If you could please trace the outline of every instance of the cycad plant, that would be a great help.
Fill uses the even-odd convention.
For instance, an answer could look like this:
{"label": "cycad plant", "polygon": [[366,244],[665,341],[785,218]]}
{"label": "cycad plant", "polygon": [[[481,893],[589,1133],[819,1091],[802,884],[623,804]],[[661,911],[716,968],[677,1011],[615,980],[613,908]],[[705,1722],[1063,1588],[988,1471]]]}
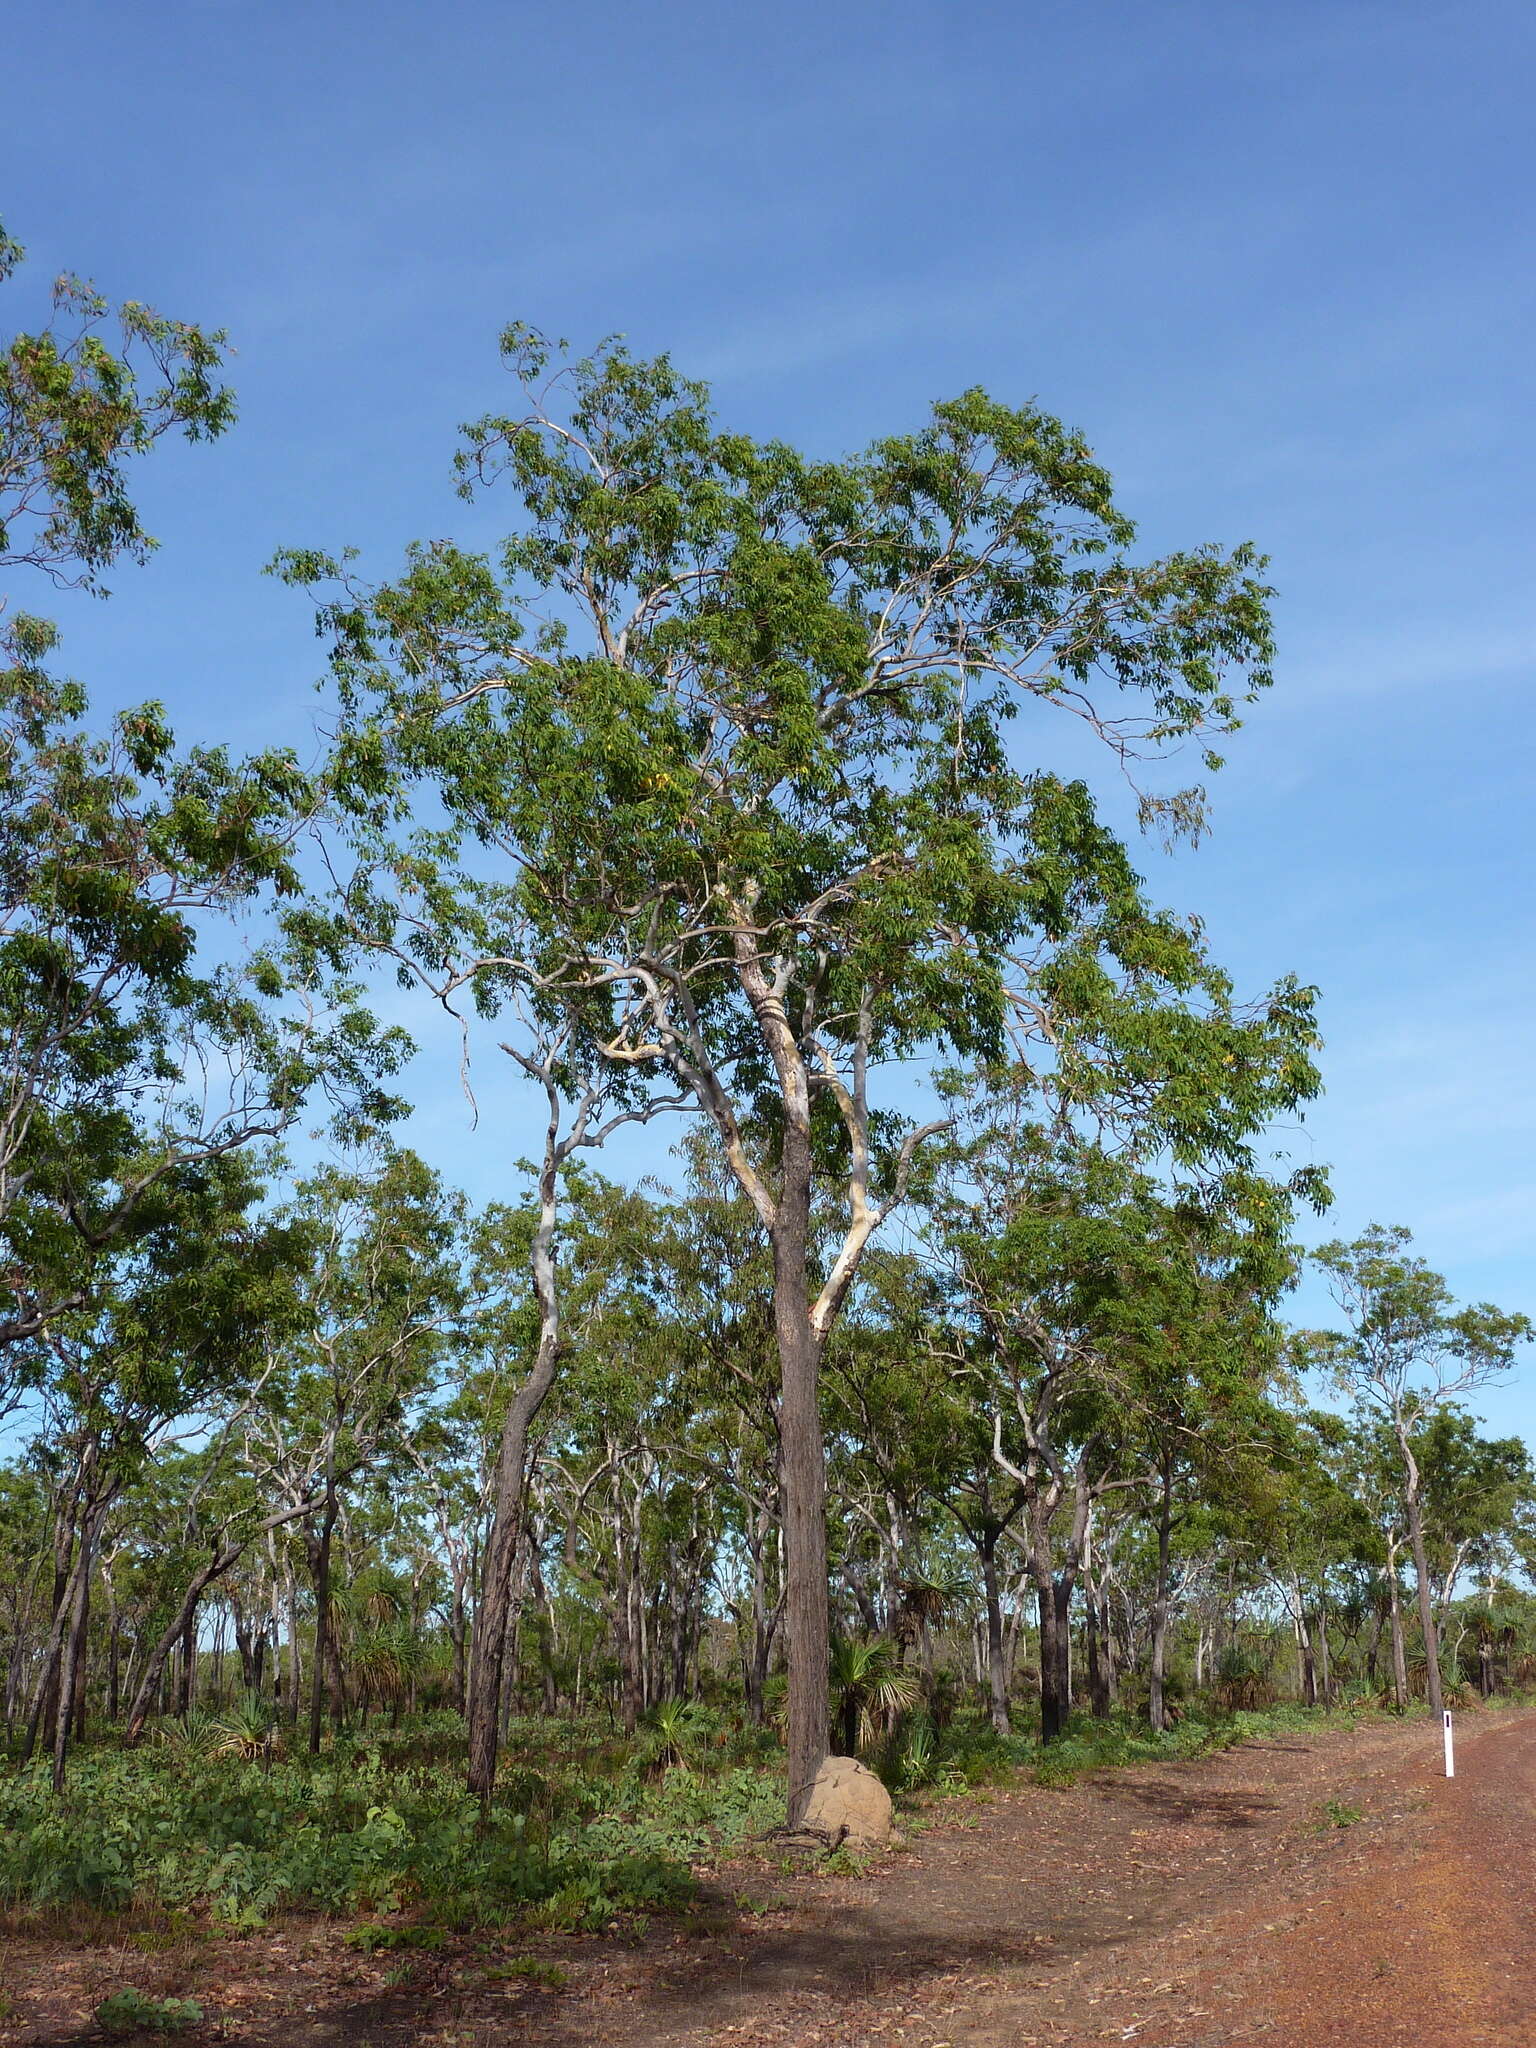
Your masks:
{"label": "cycad plant", "polygon": [[915,1703],[921,1692],[918,1677],[898,1664],[891,1643],[880,1639],[839,1638],[832,1645],[830,1676],[844,1754],[855,1755],[860,1742],[873,1736],[877,1719],[898,1713]]}

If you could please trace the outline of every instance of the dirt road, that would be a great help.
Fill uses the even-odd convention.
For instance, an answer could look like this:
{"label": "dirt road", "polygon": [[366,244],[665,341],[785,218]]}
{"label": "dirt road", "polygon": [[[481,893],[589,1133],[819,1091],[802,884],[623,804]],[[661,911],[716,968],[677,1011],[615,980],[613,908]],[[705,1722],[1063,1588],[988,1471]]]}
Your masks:
{"label": "dirt road", "polygon": [[[1459,1729],[1457,1779],[1443,1780],[1438,1731],[1422,1720],[1243,1746],[1199,1763],[1117,1772],[1063,1791],[1027,1786],[949,1807],[869,1878],[781,1876],[750,1863],[723,1872],[685,1923],[658,1918],[640,1941],[519,1937],[499,1945],[470,1939],[414,1961],[406,1982],[388,1958],[358,1958],[333,1924],[306,1922],[153,1958],[133,1949],[16,1938],[4,1943],[0,2043],[84,2041],[93,2003],[126,1981],[158,1995],[196,1995],[208,2017],[195,2036],[264,2048],[397,2048],[422,2041],[460,2048],[534,2040],[551,2048],[1081,2048],[1111,2040],[1146,2048],[1536,2048],[1536,1713],[1469,1715]],[[532,1954],[569,1974],[561,1991],[508,1971],[506,1958]]]}
{"label": "dirt road", "polygon": [[706,1952],[682,1952],[671,1966],[609,1967],[557,2026],[548,2012],[533,2037],[569,2048],[640,2048],[1072,2048],[1112,2040],[1147,2048],[1373,2048],[1536,2043],[1536,1715],[1469,1716],[1458,1734],[1458,1777],[1444,1781],[1438,1733],[1425,1722],[1243,1747],[1198,1764],[1111,1774],[1063,1793],[1030,1787],[989,1801],[970,1825],[925,1836],[874,1883],[799,1885],[779,1922],[738,1926]]}

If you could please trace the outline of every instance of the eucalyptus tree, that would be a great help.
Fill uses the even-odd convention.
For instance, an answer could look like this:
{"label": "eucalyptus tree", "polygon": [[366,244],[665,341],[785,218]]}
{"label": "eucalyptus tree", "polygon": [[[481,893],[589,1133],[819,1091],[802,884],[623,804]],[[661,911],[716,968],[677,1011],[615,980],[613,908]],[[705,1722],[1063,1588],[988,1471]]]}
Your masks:
{"label": "eucalyptus tree", "polygon": [[97,1279],[89,1308],[55,1316],[35,1344],[43,1352],[40,1420],[52,1458],[63,1460],[64,1481],[56,1491],[54,1624],[29,1728],[28,1747],[44,1711],[54,1736],[55,1780],[62,1784],[71,1713],[82,1688],[89,1596],[102,1529],[113,1504],[179,1433],[207,1431],[222,1408],[239,1405],[250,1393],[250,1359],[285,1294],[294,1251],[290,1235],[260,1211],[265,1191],[246,1155],[232,1153],[159,1180],[141,1205],[133,1235],[119,1243]]}
{"label": "eucalyptus tree", "polygon": [[718,1520],[718,1540],[709,1562],[715,1590],[734,1617],[744,1701],[749,1718],[760,1725],[766,1718],[766,1684],[784,1613],[780,1492],[780,1439],[769,1244],[759,1217],[703,1131],[694,1127],[677,1148],[686,1170],[677,1196],[655,1204],[652,1262],[657,1311],[673,1329],[675,1408],[686,1402],[691,1425],[675,1435],[674,1451],[691,1479],[707,1481]]}
{"label": "eucalyptus tree", "polygon": [[[54,583],[99,590],[101,573],[123,555],[140,562],[155,548],[129,493],[128,465],[168,433],[195,441],[217,437],[234,419],[233,393],[219,381],[226,360],[225,333],[170,319],[133,300],[115,308],[89,283],[67,272],[52,283],[50,319],[39,332],[16,334],[0,353],[0,569],[23,565],[40,571]],[[26,251],[0,227],[0,285],[14,279]]]}
{"label": "eucalyptus tree", "polygon": [[387,1146],[358,1163],[322,1167],[299,1184],[287,1218],[309,1248],[286,1325],[274,1332],[269,1366],[250,1429],[302,1525],[317,1609],[308,1736],[310,1751],[318,1751],[326,1692],[341,1713],[341,1677],[330,1620],[333,1538],[349,1484],[390,1451],[452,1342],[464,1313],[465,1206],[415,1154]]}
{"label": "eucalyptus tree", "polygon": [[[1037,408],[1008,408],[973,390],[851,461],[821,461],[716,428],[703,387],[613,344],[557,368],[539,336],[516,326],[503,339],[523,410],[474,425],[459,461],[465,492],[508,481],[521,521],[494,562],[445,543],[415,549],[399,581],[373,589],[318,553],[285,559],[295,580],[339,586],[323,606],[343,715],[333,786],[382,853],[373,865],[415,889],[427,952],[472,909],[515,941],[483,955],[482,976],[520,977],[579,1023],[592,1050],[642,1087],[682,1091],[701,1109],[771,1241],[783,1443],[791,1812],[798,1813],[826,1748],[828,1600],[819,1378],[823,1351],[869,1243],[904,1194],[917,1151],[939,1123],[902,1117],[881,1066],[938,1049],[998,1053],[1011,978],[1059,1009],[1084,995],[1081,983],[1038,984],[1032,952],[1093,904],[1119,908],[1108,943],[1144,952],[1154,943],[1120,849],[1095,821],[1087,790],[1009,752],[1009,719],[1021,709],[1075,716],[1120,765],[1193,734],[1209,744],[1234,725],[1237,698],[1268,680],[1267,594],[1250,550],[1199,549],[1136,566],[1130,526],[1085,443]],[[811,1228],[818,1154],[838,1176],[841,1222],[821,1258]],[[1198,791],[1144,799],[1174,829],[1199,822]],[[754,1159],[747,1133],[757,1119],[775,1135],[771,1168]],[[1048,744],[1033,716],[1018,722],[1019,747]]]}
{"label": "eucalyptus tree", "polygon": [[1519,1546],[1536,1533],[1536,1484],[1529,1450],[1521,1437],[1488,1438],[1479,1431],[1475,1418],[1461,1408],[1447,1404],[1428,1420],[1415,1453],[1422,1469],[1427,1553],[1431,1567],[1437,1613],[1449,1610],[1463,1573],[1473,1569],[1488,1578],[1499,1556],[1513,1563]]}
{"label": "eucalyptus tree", "polygon": [[1271,1399],[1283,1359],[1283,1334],[1275,1315],[1281,1296],[1294,1282],[1298,1259],[1288,1235],[1297,1191],[1320,1203],[1325,1192],[1308,1177],[1296,1188],[1279,1186],[1256,1171],[1235,1168],[1164,1193],[1142,1187],[1121,1216],[1129,1226],[1112,1295],[1100,1307],[1124,1370],[1134,1443],[1145,1459],[1151,1480],[1156,1552],[1149,1640],[1149,1719],[1155,1731],[1166,1726],[1166,1661],[1175,1568],[1187,1579],[1200,1554],[1189,1538],[1228,1491],[1248,1452],[1271,1452],[1277,1418]]}
{"label": "eucalyptus tree", "polygon": [[1394,1443],[1426,1662],[1429,1706],[1437,1716],[1443,1709],[1432,1574],[1425,1530],[1424,1478],[1417,1439],[1445,1408],[1501,1377],[1513,1367],[1519,1347],[1533,1334],[1530,1319],[1486,1303],[1457,1309],[1441,1275],[1408,1249],[1413,1239],[1407,1228],[1372,1225],[1352,1242],[1332,1241],[1314,1253],[1348,1326],[1343,1332],[1307,1332],[1298,1342],[1303,1361],[1330,1371],[1339,1387],[1389,1428]]}
{"label": "eucalyptus tree", "polygon": [[882,1250],[867,1266],[858,1289],[828,1348],[825,1369],[830,1493],[836,1509],[834,1557],[866,1633],[886,1635],[898,1669],[915,1642],[931,1677],[933,1628],[946,1617],[957,1593],[952,1555],[937,1527],[933,1503],[946,1495],[965,1452],[955,1410],[966,1406],[933,1358],[929,1331],[943,1304],[922,1262],[911,1251]]}
{"label": "eucalyptus tree", "polygon": [[[1480,1434],[1474,1417],[1453,1403],[1429,1414],[1410,1437],[1419,1477],[1420,1507],[1436,1630],[1450,1611],[1463,1573],[1472,1569],[1491,1587],[1506,1568],[1518,1566],[1532,1530],[1532,1478],[1529,1451],[1519,1438],[1491,1439]],[[1353,1513],[1366,1527],[1364,1540],[1348,1548],[1366,1557],[1384,1587],[1383,1620],[1390,1620],[1394,1692],[1399,1709],[1406,1704],[1409,1690],[1402,1621],[1398,1560],[1409,1547],[1401,1458],[1394,1431],[1378,1414],[1358,1418],[1348,1433],[1349,1458],[1343,1478]],[[1485,1665],[1492,1649],[1479,1634]]]}
{"label": "eucalyptus tree", "polygon": [[[149,1600],[130,1670],[135,1674],[124,1724],[125,1744],[139,1742],[177,1651],[181,1657],[177,1711],[190,1709],[197,1663],[198,1621],[203,1602],[260,1539],[269,1541],[268,1564],[276,1581],[276,1534],[315,1514],[324,1503],[323,1485],[296,1499],[283,1491],[281,1462],[263,1454],[241,1410],[209,1445],[191,1454],[159,1458],[129,1500],[135,1527],[129,1534],[129,1555]],[[289,1670],[296,1673],[297,1648],[290,1633]]]}
{"label": "eucalyptus tree", "polygon": [[5,1740],[9,1747],[24,1700],[25,1683],[36,1640],[47,1627],[47,1589],[44,1579],[51,1492],[46,1472],[35,1460],[29,1459],[0,1466],[0,1602],[6,1635],[4,1717]]}
{"label": "eucalyptus tree", "polygon": [[[294,890],[293,840],[312,809],[311,783],[282,750],[235,762],[221,748],[178,753],[159,705],[141,704],[93,732],[82,688],[50,671],[57,631],[0,592],[0,1259],[4,1268],[0,1344],[15,1352],[57,1315],[87,1309],[96,1285],[109,1286],[112,1252],[138,1225],[154,1230],[151,1196],[159,1181],[285,1131],[323,1076],[341,1084],[366,1118],[383,1112],[375,1057],[391,1058],[345,990],[332,984],[287,990],[272,962],[206,964],[219,927]],[[50,323],[0,346],[0,569],[102,593],[102,575],[116,559],[144,560],[154,547],[129,494],[131,463],[167,434],[198,440],[218,436],[233,419],[233,398],[221,381],[225,337],[129,303],[114,311],[92,287],[66,275],[55,284]],[[23,251],[0,231],[0,284],[14,275]]]}
{"label": "eucalyptus tree", "polygon": [[554,1482],[565,1524],[564,1569],[593,1592],[608,1622],[619,1681],[618,1703],[625,1727],[631,1728],[667,1682],[660,1668],[658,1630],[671,1632],[671,1677],[686,1672],[713,1554],[714,1519],[702,1511],[713,1480],[700,1459],[701,1414],[708,1397],[688,1326],[678,1316],[668,1289],[679,1247],[671,1229],[670,1204],[655,1201],[646,1189],[624,1189],[589,1171],[573,1176],[572,1229],[567,1255],[570,1272],[571,1356],[543,1463]]}
{"label": "eucalyptus tree", "polygon": [[1201,1009],[1149,976],[1100,1005],[1107,1029],[1070,1047],[1044,1083],[1031,1067],[975,1077],[963,1137],[951,1147],[928,1239],[947,1297],[944,1346],[992,1429],[992,1458],[1008,1481],[991,1518],[1019,1515],[1041,1620],[1042,1734],[1058,1735],[1069,1704],[1068,1631],[1072,1593],[1090,1555],[1094,1523],[1111,1495],[1156,1493],[1159,1566],[1153,1603],[1153,1714],[1158,1719],[1176,1483],[1216,1419],[1263,1382],[1274,1345],[1266,1342],[1270,1307],[1293,1268],[1284,1244],[1294,1201],[1323,1194],[1308,1171],[1283,1184],[1261,1173],[1254,1152],[1268,1117],[1311,1093],[1310,1017],[1289,988],[1249,1013],[1236,1012],[1217,973],[1197,959],[1191,977],[1207,996]]}
{"label": "eucalyptus tree", "polygon": [[[542,1142],[527,1230],[516,1224],[536,1318],[533,1339],[521,1352],[503,1347],[501,1366],[518,1356],[525,1370],[498,1409],[500,1433],[489,1475],[490,1516],[465,1691],[469,1736],[469,1789],[488,1801],[495,1783],[505,1659],[513,1602],[513,1581],[522,1534],[532,1431],[556,1381],[562,1349],[560,1224],[563,1177],[586,1151],[599,1148],[615,1131],[685,1106],[683,1095],[638,1092],[625,1070],[608,1063],[594,1047],[585,1017],[562,1011],[521,968],[531,926],[520,906],[496,883],[455,893],[427,857],[397,858],[376,816],[358,812],[358,786],[351,767],[338,778],[358,860],[348,875],[284,916],[286,956],[305,981],[342,974],[356,954],[391,963],[401,986],[429,998],[454,1023],[459,1040],[461,1077],[469,1100],[476,1024],[493,1026],[496,1046],[541,1099]],[[480,1321],[498,1318],[509,1277],[500,1251],[482,1231],[481,1249],[492,1253]],[[499,1233],[512,1215],[503,1205],[491,1230]]]}
{"label": "eucalyptus tree", "polygon": [[1326,1704],[1333,1688],[1328,1630],[1330,1575],[1354,1559],[1389,1567],[1392,1582],[1387,1611],[1393,1622],[1394,1669],[1401,1664],[1402,1642],[1395,1601],[1395,1551],[1390,1541],[1382,1554],[1374,1543],[1372,1451],[1345,1418],[1331,1411],[1278,1409],[1272,1414],[1272,1441],[1260,1480],[1239,1481],[1237,1492],[1294,1639],[1298,1688],[1305,1705]]}

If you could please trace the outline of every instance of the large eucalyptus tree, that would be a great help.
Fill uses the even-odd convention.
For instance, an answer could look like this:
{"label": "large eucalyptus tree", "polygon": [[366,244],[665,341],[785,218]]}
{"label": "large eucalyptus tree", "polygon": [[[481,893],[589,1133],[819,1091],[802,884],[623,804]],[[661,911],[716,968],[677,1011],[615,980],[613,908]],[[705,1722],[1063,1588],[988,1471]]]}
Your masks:
{"label": "large eucalyptus tree", "polygon": [[[1125,769],[1171,742],[1194,739],[1204,755],[1269,672],[1267,593],[1253,552],[1203,547],[1138,566],[1127,555],[1134,533],[1086,443],[1044,412],[969,392],[857,457],[826,462],[716,427],[704,387],[612,343],[574,362],[517,326],[502,345],[519,387],[518,409],[472,426],[458,466],[466,495],[505,484],[514,502],[513,533],[492,557],[440,542],[414,549],[399,580],[374,588],[319,553],[285,557],[290,578],[320,587],[341,713],[333,779],[361,856],[342,920],[494,1009],[514,985],[580,1028],[583,1051],[648,1091],[685,1093],[706,1118],[772,1243],[788,1593],[790,1810],[798,1813],[827,1745],[828,1600],[819,1376],[823,1352],[869,1243],[904,1194],[917,1152],[943,1121],[923,1117],[898,1063],[999,1052],[1016,1001],[1056,1040],[1104,994],[1099,959],[1187,980],[1190,934],[1147,912],[1122,848],[1097,820],[1086,786],[1051,770],[1050,712],[1079,723]],[[1143,795],[1143,814],[1177,831],[1200,823],[1199,790]],[[816,1175],[838,1189],[835,1227],[812,1227]],[[1054,971],[1048,956],[1086,925],[1095,937]]]}

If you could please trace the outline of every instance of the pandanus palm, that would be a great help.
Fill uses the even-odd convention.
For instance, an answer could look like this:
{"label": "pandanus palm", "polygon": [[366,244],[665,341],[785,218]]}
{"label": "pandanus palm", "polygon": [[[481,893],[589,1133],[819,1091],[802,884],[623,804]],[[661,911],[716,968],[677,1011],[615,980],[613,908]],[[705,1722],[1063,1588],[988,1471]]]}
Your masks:
{"label": "pandanus palm", "polygon": [[896,1713],[915,1703],[920,1691],[918,1677],[898,1664],[892,1645],[885,1640],[840,1638],[832,1645],[830,1674],[844,1754],[855,1755],[860,1740],[870,1738],[877,1717]]}

